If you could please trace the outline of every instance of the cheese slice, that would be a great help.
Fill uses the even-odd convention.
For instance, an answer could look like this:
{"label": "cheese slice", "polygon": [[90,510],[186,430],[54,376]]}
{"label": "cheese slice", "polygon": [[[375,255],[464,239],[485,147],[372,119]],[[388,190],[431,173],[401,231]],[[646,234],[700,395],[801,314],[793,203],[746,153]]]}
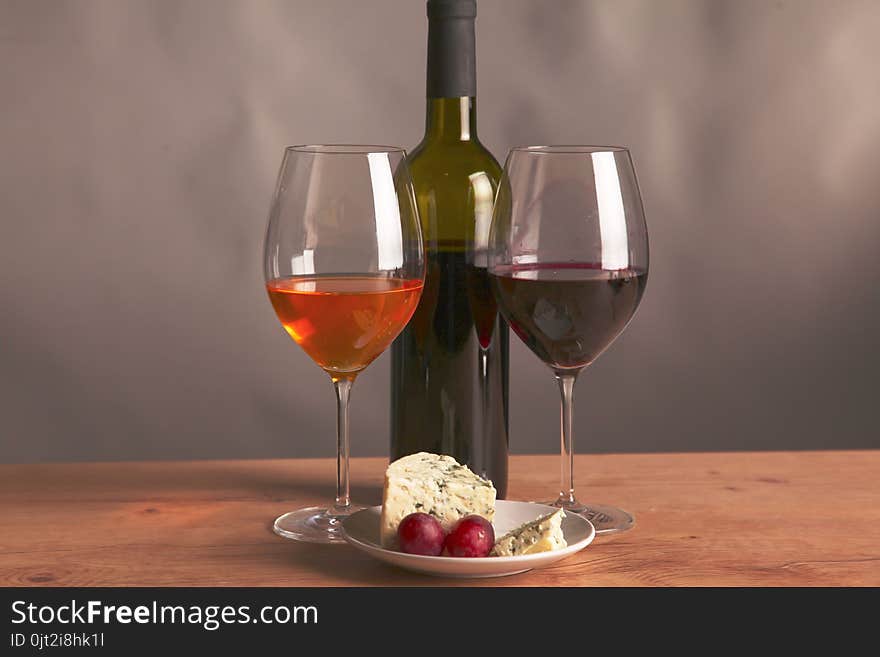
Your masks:
{"label": "cheese slice", "polygon": [[496,542],[489,556],[518,556],[561,549],[567,546],[560,524],[565,516],[563,509],[558,510],[523,525],[506,534]]}
{"label": "cheese slice", "polygon": [[397,529],[402,519],[411,513],[422,512],[435,516],[445,531],[449,531],[456,521],[467,515],[474,514],[482,516],[492,522],[495,510],[496,490],[490,481],[483,479],[450,456],[420,452],[396,460],[388,466],[385,476],[380,527],[380,539],[383,547],[392,548],[397,546]]}

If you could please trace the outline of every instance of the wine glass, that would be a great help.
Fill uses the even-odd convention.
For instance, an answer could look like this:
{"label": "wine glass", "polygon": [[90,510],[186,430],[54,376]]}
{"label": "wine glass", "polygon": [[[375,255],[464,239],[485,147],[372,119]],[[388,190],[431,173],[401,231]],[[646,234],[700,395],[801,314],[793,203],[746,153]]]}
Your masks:
{"label": "wine glass", "polygon": [[270,212],[264,251],[265,282],[270,300],[281,323],[292,338],[331,377],[337,397],[337,491],[334,504],[328,508],[311,507],[284,514],[275,520],[274,529],[278,535],[303,541],[323,543],[342,542],[341,519],[359,508],[350,501],[348,404],[354,378],[389,346],[408,322],[419,301],[425,277],[424,251],[414,192],[403,148],[383,146],[335,145],[289,146],[285,151]]}
{"label": "wine glass", "polygon": [[631,514],[612,506],[581,503],[575,498],[573,476],[574,463],[572,409],[574,383],[582,370],[589,365],[620,335],[634,314],[644,292],[648,269],[648,239],[642,203],[630,153],[626,148],[586,146],[533,146],[513,148],[507,157],[495,205],[490,237],[489,274],[502,313],[517,336],[553,371],[561,392],[561,489],[555,505],[590,519],[599,534],[627,530],[635,523]]}

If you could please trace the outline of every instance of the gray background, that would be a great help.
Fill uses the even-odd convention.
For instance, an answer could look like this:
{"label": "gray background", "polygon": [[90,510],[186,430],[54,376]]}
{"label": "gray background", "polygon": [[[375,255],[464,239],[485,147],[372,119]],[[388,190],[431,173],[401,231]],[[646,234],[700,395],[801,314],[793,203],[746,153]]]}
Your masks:
{"label": "gray background", "polygon": [[[330,383],[282,331],[263,292],[260,260],[264,223],[283,144],[308,142],[364,142],[415,145],[422,134],[426,24],[423,1],[0,1],[0,461],[311,456],[334,453],[333,395]],[[880,245],[880,3],[873,1],[479,0],[478,39],[479,120],[481,139],[502,159],[509,146],[522,143],[621,143],[631,145],[641,181],[651,235],[651,275],[642,307],[625,335],[582,377],[577,390],[577,447],[580,452],[880,447],[877,418]],[[511,441],[515,452],[555,451],[558,444],[557,391],[549,373],[516,339],[512,340]],[[354,454],[387,454],[389,363],[386,354],[359,379],[353,393]]]}

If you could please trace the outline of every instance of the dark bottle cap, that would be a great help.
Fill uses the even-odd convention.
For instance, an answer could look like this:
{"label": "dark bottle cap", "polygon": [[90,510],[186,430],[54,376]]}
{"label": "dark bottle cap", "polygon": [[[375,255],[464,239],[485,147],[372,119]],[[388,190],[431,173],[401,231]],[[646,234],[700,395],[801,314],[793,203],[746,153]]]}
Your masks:
{"label": "dark bottle cap", "polygon": [[429,19],[440,18],[476,18],[476,0],[427,0],[427,14]]}
{"label": "dark bottle cap", "polygon": [[427,97],[432,98],[446,98],[476,95],[475,38],[476,0],[427,0],[427,11],[429,26],[427,66]]}

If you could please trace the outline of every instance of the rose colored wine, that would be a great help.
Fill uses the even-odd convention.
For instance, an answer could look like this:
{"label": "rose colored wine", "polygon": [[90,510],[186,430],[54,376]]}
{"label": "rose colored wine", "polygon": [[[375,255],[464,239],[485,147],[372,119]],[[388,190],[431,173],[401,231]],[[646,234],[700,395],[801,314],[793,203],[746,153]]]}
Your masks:
{"label": "rose colored wine", "polygon": [[366,367],[386,349],[408,322],[418,303],[423,285],[421,280],[400,279],[374,276],[296,276],[267,282],[268,293],[272,304],[285,329],[316,363],[332,375],[350,373],[355,374]]}
{"label": "rose colored wine", "polygon": [[594,263],[542,263],[499,267],[490,276],[503,313],[510,326],[533,352],[553,369],[580,369],[591,363],[607,348],[626,326],[637,308],[647,282],[647,272],[633,269],[606,270]]}

